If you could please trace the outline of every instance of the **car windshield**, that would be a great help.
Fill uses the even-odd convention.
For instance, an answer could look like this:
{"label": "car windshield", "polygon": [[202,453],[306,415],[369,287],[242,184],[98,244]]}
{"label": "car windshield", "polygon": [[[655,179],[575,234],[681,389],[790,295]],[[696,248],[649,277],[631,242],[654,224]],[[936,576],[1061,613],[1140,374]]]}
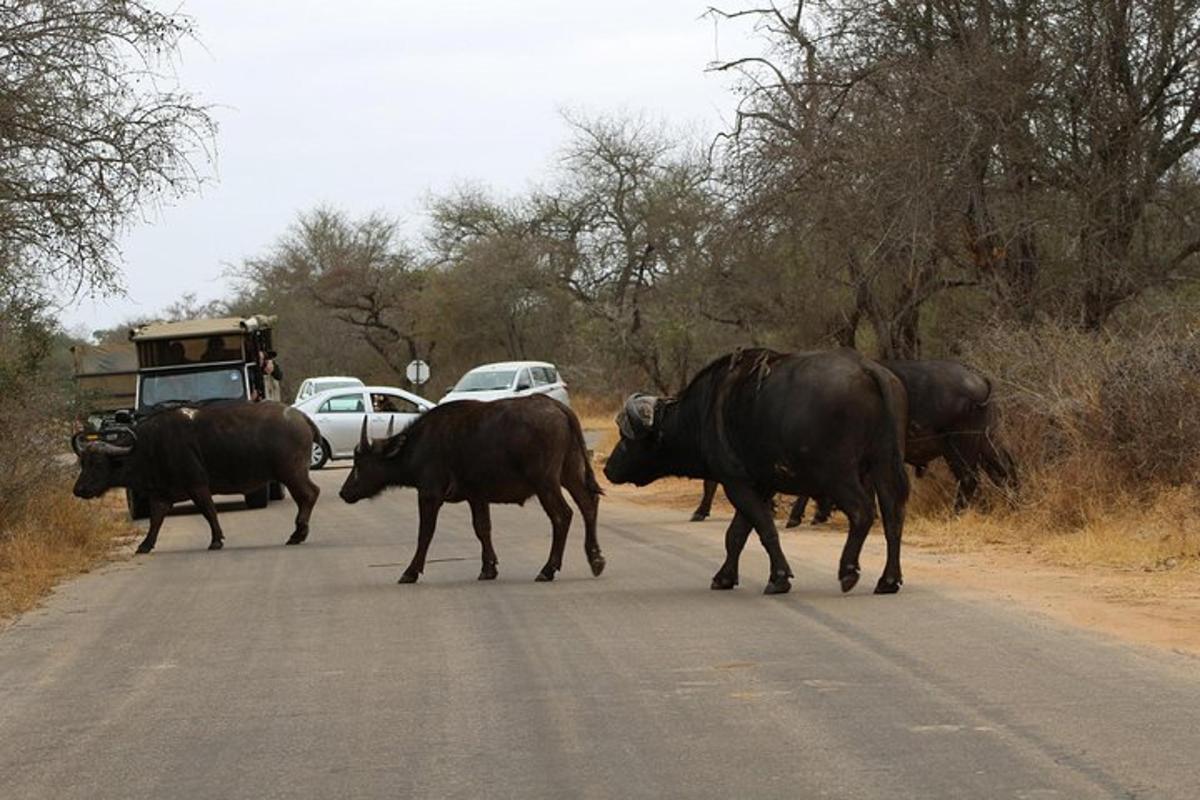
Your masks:
{"label": "car windshield", "polygon": [[216,369],[148,374],[142,375],[139,407],[144,409],[160,404],[174,402],[193,402],[220,399],[239,399],[245,397],[245,381],[241,369],[225,367]]}
{"label": "car windshield", "polygon": [[454,388],[454,391],[465,392],[499,390],[509,388],[517,371],[513,370],[488,370],[467,372]]}

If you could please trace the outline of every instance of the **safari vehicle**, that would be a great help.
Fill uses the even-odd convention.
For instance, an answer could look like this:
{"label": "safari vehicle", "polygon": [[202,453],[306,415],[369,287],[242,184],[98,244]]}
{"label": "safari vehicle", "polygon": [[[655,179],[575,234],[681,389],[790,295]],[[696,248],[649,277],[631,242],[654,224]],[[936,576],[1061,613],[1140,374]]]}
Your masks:
{"label": "safari vehicle", "polygon": [[[262,373],[260,363],[264,353],[273,356],[272,337],[273,316],[256,315],[244,318],[236,317],[149,323],[132,329],[128,335],[136,351],[136,381],[131,413],[122,414],[106,423],[95,433],[76,437],[79,441],[110,438],[114,428],[136,426],[138,419],[159,410],[174,406],[220,400],[253,400],[279,397],[277,382]],[[282,499],[282,486],[272,484],[262,490],[245,496],[247,508],[264,508],[271,499]],[[136,519],[148,516],[148,503],[135,492],[126,492],[131,516]]]}
{"label": "safari vehicle", "polygon": [[205,319],[152,323],[130,330],[130,339],[137,347],[138,375],[135,409],[141,414],[165,406],[214,400],[258,399],[279,393],[271,390],[259,367],[259,353],[273,353],[271,334],[275,317],[258,315],[252,317]]}
{"label": "safari vehicle", "polygon": [[[73,360],[77,406],[80,412],[76,429],[86,434],[96,434],[107,425],[113,425],[118,412],[131,410],[135,406],[138,369],[136,349],[133,344],[120,343],[111,345],[95,345],[79,344],[70,348]],[[81,440],[73,439],[73,445]]]}

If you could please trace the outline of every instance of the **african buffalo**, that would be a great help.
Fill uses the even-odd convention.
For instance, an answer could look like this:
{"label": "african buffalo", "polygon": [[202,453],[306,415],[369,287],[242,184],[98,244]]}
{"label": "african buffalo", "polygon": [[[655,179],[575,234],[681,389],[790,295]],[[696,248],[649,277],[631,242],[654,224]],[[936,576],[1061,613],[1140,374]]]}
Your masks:
{"label": "african buffalo", "polygon": [[286,485],[298,507],[295,528],[287,544],[300,544],[308,537],[310,516],[320,490],[309,478],[308,467],[313,443],[318,434],[314,424],[301,412],[279,403],[224,402],[167,408],[148,415],[133,429],[127,429],[125,446],[103,442],[88,443],[80,448],[81,471],[74,488],[75,496],[94,499],[113,487],[128,487],[147,497],[150,507],[150,528],[136,552],[146,554],[154,548],[162,522],[172,503],[189,499],[200,509],[211,529],[210,551],[222,548],[224,539],[212,498],[213,494],[250,493],[276,481]]}
{"label": "african buffalo", "polygon": [[[957,481],[955,509],[962,510],[971,502],[978,488],[980,468],[997,484],[1007,488],[1016,488],[1017,476],[1014,461],[997,437],[997,419],[990,380],[964,365],[950,360],[886,360],[881,363],[901,380],[908,394],[909,415],[905,460],[914,466],[918,477],[922,476],[930,463],[938,458],[945,459]],[[705,481],[703,498],[692,516],[693,521],[703,520],[709,515],[716,488],[716,482]],[[790,511],[787,527],[794,527],[803,520],[807,497],[800,496]],[[827,520],[833,508],[832,498],[819,497],[813,524]]]}
{"label": "african buffalo", "polygon": [[463,400],[441,405],[425,413],[400,434],[369,442],[365,423],[354,456],[354,465],[339,493],[347,504],[375,496],[389,486],[411,486],[418,490],[419,524],[417,551],[398,582],[415,583],[422,572],[442,503],[468,501],[475,531],[482,548],[481,581],[496,578],[498,560],[491,541],[490,503],[523,503],[535,494],[552,523],[553,535],[549,558],[535,580],[551,581],[562,566],[563,552],[573,513],[561,494],[565,487],[583,514],[585,529],[584,548],[593,574],[599,576],[606,565],[595,536],[598,504],[602,490],[596,482],[578,419],[569,408],[543,394],[488,402]]}
{"label": "african buffalo", "polygon": [[641,486],[668,475],[715,480],[723,485],[737,512],[726,533],[726,560],[711,582],[714,589],[729,589],[738,584],[738,558],[752,527],[771,558],[767,594],[788,592],[792,573],[780,545],[770,503],[775,493],[831,495],[847,511],[851,525],[838,570],[843,591],[848,591],[858,582],[860,550],[874,519],[875,499],[878,495],[887,541],[887,563],[875,592],[896,593],[902,582],[900,551],[908,482],[903,465],[903,436],[907,414],[904,388],[892,373],[850,350],[790,355],[763,349],[750,349],[723,356],[700,371],[677,398],[631,395],[617,419],[621,437],[605,467],[605,475],[615,483],[632,483]]}

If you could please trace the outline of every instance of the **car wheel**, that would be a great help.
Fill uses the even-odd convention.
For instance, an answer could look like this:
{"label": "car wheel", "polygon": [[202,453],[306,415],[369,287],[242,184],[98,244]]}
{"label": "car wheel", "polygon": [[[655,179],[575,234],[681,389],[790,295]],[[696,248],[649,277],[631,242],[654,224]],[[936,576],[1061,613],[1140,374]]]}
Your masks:
{"label": "car wheel", "polygon": [[244,495],[246,506],[250,509],[259,509],[266,508],[269,503],[270,497],[270,486],[265,486],[260,489]]}
{"label": "car wheel", "polygon": [[316,470],[321,468],[329,461],[329,450],[328,443],[323,439],[313,442],[311,451],[310,464],[310,469]]}
{"label": "car wheel", "polygon": [[136,520],[144,519],[150,517],[150,504],[148,498],[139,493],[127,488],[126,495],[127,505],[131,519]]}

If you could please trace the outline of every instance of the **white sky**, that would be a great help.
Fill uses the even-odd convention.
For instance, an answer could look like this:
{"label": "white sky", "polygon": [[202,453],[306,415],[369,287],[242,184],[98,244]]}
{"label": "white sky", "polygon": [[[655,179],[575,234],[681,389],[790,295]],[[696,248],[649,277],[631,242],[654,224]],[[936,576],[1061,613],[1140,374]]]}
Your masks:
{"label": "white sky", "polygon": [[186,0],[182,10],[194,18],[203,47],[187,46],[178,69],[181,85],[218,107],[217,176],[200,193],[152,214],[123,241],[128,297],[83,301],[63,313],[64,324],[80,333],[116,324],[133,315],[156,312],[190,290],[204,300],[225,295],[224,267],[266,250],[300,212],[324,203],[358,214],[380,209],[400,217],[414,234],[420,230],[425,198],[470,180],[503,193],[518,192],[547,177],[567,134],[558,110],[569,107],[587,113],[642,112],[711,136],[724,124],[734,103],[726,77],[703,72],[713,58],[747,54],[753,46],[735,26],[700,17],[709,3],[686,0],[610,0],[587,3],[558,0],[429,1],[389,0]]}

